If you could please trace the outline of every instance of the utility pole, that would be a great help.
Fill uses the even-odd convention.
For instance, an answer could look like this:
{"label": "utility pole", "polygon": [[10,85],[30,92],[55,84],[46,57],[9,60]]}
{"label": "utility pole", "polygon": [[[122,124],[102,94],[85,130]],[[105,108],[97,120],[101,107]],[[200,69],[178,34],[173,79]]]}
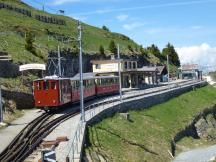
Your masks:
{"label": "utility pole", "polygon": [[78,36],[79,52],[79,68],[80,84],[80,104],[81,118],[83,122],[85,122],[85,118],[84,103],[83,87],[83,71],[82,56],[82,30],[81,25],[79,19],[77,23],[78,27],[77,25],[78,31]]}
{"label": "utility pole", "polygon": [[61,60],[60,51],[60,47],[58,45],[58,65],[59,77],[63,76],[62,75],[61,70]]}
{"label": "utility pole", "polygon": [[169,71],[169,55],[167,55],[167,64],[168,76],[167,74],[168,83],[168,85],[170,80],[169,79],[169,74],[170,76]]}
{"label": "utility pole", "polygon": [[119,90],[120,100],[122,103],[122,90],[121,77],[121,73],[120,60],[120,54],[119,43],[117,46],[118,52],[117,50],[118,54],[118,68],[119,82]]}

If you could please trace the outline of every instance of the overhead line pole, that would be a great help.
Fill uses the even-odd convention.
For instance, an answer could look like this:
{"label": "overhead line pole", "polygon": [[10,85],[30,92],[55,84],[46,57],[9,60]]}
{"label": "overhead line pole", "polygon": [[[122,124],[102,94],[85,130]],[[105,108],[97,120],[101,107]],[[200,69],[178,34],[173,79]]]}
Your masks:
{"label": "overhead line pole", "polygon": [[58,45],[58,65],[59,77],[63,76],[62,75],[61,68],[61,60],[60,51],[60,47]]}
{"label": "overhead line pole", "polygon": [[118,43],[117,48],[118,52],[117,50],[118,56],[118,68],[119,82],[119,90],[120,100],[122,103],[122,90],[121,77],[121,71],[120,67],[121,69],[120,64],[120,50],[119,45]]}
{"label": "overhead line pole", "polygon": [[85,122],[85,118],[84,103],[83,87],[83,69],[82,54],[82,30],[81,25],[79,19],[77,23],[78,27],[78,35],[79,51],[79,68],[80,84],[80,104],[81,118],[83,122]]}
{"label": "overhead line pole", "polygon": [[168,83],[168,85],[170,81],[169,76],[170,76],[169,72],[170,74],[169,69],[169,56],[167,54],[167,64],[168,76],[167,74]]}

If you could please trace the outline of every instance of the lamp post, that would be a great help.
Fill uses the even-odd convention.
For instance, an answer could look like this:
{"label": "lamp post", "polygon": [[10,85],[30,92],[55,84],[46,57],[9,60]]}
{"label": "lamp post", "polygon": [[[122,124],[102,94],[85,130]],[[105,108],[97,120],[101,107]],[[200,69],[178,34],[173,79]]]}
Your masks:
{"label": "lamp post", "polygon": [[84,103],[83,87],[83,72],[82,57],[82,30],[81,25],[79,20],[77,23],[78,27],[77,25],[78,31],[78,36],[79,52],[79,68],[80,84],[80,104],[81,118],[83,122],[85,122],[85,118]]}

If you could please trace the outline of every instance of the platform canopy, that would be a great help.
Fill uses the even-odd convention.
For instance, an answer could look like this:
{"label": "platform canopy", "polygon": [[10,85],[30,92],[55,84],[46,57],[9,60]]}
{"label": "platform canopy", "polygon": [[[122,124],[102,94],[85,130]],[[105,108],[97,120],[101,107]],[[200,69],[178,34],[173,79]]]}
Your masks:
{"label": "platform canopy", "polygon": [[45,64],[27,64],[19,66],[19,71],[34,70],[46,70],[46,68]]}

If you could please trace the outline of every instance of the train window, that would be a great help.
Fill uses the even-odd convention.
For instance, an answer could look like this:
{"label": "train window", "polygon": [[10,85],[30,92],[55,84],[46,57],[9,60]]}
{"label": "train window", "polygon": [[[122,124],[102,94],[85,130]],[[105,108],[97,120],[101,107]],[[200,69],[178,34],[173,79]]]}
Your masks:
{"label": "train window", "polygon": [[72,81],[72,89],[75,90],[76,89],[76,85],[74,81]]}
{"label": "train window", "polygon": [[42,82],[40,81],[38,82],[39,86],[39,90],[42,90]]}
{"label": "train window", "polygon": [[49,82],[48,81],[44,81],[43,84],[43,90],[48,90],[49,88]]}
{"label": "train window", "polygon": [[86,87],[87,87],[87,80],[84,80],[83,82],[83,86]]}
{"label": "train window", "polygon": [[51,82],[51,89],[55,90],[56,88],[56,82]]}
{"label": "train window", "polygon": [[80,89],[79,88],[79,84],[77,80],[76,82],[76,90]]}
{"label": "train window", "polygon": [[35,83],[35,88],[36,90],[40,90],[41,86],[40,87],[40,83],[41,82],[37,81]]}

